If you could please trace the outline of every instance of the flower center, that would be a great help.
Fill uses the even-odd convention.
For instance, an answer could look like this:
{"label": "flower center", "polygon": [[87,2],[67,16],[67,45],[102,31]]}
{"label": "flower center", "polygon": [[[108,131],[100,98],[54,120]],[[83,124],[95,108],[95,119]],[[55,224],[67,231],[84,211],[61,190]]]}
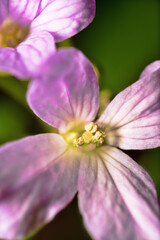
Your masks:
{"label": "flower center", "polygon": [[[71,130],[64,135],[64,137],[67,142],[68,143],[79,150],[93,150],[97,147],[103,144],[105,140],[106,134],[100,129],[99,129],[98,125],[92,122],[88,123],[90,124],[87,124],[78,131],[74,131],[74,129]],[[77,129],[79,128],[74,128]]]}
{"label": "flower center", "polygon": [[15,22],[7,18],[8,19],[5,19],[0,27],[0,46],[3,47],[10,47],[14,48],[23,41],[25,40],[29,33],[29,28],[27,27],[22,27]]}

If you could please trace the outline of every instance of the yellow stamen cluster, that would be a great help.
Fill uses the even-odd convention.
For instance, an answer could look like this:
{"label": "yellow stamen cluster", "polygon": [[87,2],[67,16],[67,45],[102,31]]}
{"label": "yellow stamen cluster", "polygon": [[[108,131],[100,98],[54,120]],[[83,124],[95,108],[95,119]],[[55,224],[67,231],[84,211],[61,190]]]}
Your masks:
{"label": "yellow stamen cluster", "polygon": [[104,142],[106,135],[105,133],[99,130],[98,131],[98,126],[94,123],[92,122],[86,125],[85,126],[85,130],[82,135],[82,136],[73,139],[73,145],[76,147],[81,146],[85,144],[96,144],[96,146],[98,146],[102,144]]}
{"label": "yellow stamen cluster", "polygon": [[16,23],[10,20],[11,19],[5,19],[0,27],[0,46],[3,47],[10,47],[14,48],[20,43],[25,40],[25,39],[29,33],[29,28],[24,28],[20,26]]}

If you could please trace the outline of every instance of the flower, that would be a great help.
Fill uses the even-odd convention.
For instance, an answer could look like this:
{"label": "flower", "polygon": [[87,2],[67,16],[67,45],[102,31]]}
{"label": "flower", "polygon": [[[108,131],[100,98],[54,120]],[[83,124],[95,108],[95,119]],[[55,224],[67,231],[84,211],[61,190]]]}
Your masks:
{"label": "flower", "polygon": [[94,122],[99,105],[99,90],[96,76],[88,59],[79,51],[75,49],[61,49],[46,62],[39,76],[30,83],[27,95],[28,102],[32,110],[43,120],[52,126],[59,129],[60,134],[52,133],[32,136],[1,146],[0,151],[0,237],[10,239],[20,239],[53,219],[55,215],[69,203],[78,191],[79,207],[86,227],[93,239],[100,240],[107,239],[112,240],[159,239],[159,210],[156,192],[153,182],[147,172],[128,156],[119,149],[142,149],[158,147],[160,143],[160,90],[159,86],[160,80],[160,61],[154,63],[145,70],[139,80],[116,96],[98,120]]}
{"label": "flower", "polygon": [[0,71],[7,72],[21,79],[25,79],[34,76],[38,70],[37,69],[55,49],[55,42],[61,41],[74,35],[83,29],[93,20],[95,13],[95,0],[71,0],[73,1],[65,0],[23,0],[6,0],[4,1],[0,1]]}

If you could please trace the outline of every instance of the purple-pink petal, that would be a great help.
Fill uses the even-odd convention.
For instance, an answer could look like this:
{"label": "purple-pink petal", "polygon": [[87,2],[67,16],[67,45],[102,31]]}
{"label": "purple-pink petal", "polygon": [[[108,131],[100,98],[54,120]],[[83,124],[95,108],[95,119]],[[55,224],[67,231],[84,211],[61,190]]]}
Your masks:
{"label": "purple-pink petal", "polygon": [[39,14],[33,21],[31,25],[32,28],[35,29],[42,30],[46,30],[52,33],[56,41],[56,42],[61,41],[74,35],[83,29],[88,26],[88,25],[93,19],[95,15],[95,0],[74,0],[70,1],[66,0],[61,1],[59,0],[44,0],[46,1],[41,1],[41,3],[39,7]]}
{"label": "purple-pink petal", "polygon": [[26,40],[21,43],[17,46],[17,51],[21,57],[23,62],[27,69],[29,73],[32,77],[36,75],[40,66],[41,69],[41,64],[43,64],[49,56],[55,52],[56,50],[55,43],[54,45],[54,40],[52,36],[49,32],[43,31],[32,31],[29,35]]}
{"label": "purple-pink petal", "polygon": [[[6,55],[0,58],[0,71],[6,71],[12,74],[21,79],[25,79],[27,78],[34,77],[37,71],[37,67],[39,67],[49,55],[55,51],[54,41],[61,41],[72,36],[80,31],[84,28],[93,20],[95,13],[95,0],[73,0],[72,2],[67,0],[62,1],[54,0],[45,0],[41,1],[37,0],[13,0],[5,1],[0,1],[0,26],[4,20],[8,18],[12,21],[17,22],[20,26],[29,28],[29,34],[26,40],[17,46],[17,50],[20,55],[19,57],[15,51],[14,55],[16,55],[18,60],[17,61],[21,58],[25,65],[28,72],[23,74],[23,70],[16,65],[20,64],[16,62],[16,58],[14,56],[14,61],[7,66],[6,60],[3,63],[3,58],[6,58]],[[5,51],[0,50],[4,55]],[[12,56],[14,51],[11,51]]]}
{"label": "purple-pink petal", "polygon": [[160,82],[160,68],[152,73],[153,67],[152,70],[147,73],[147,71],[141,79],[127,88],[116,96],[113,100],[108,106],[98,121],[100,125],[104,125],[106,127],[107,139],[108,144],[119,147],[123,149],[139,149],[154,148],[160,146]]}
{"label": "purple-pink petal", "polygon": [[62,130],[66,129],[73,121],[81,122],[85,121],[92,121],[96,116],[99,105],[99,89],[97,80],[96,75],[91,64],[87,58],[79,51],[71,48],[72,49],[62,49],[57,51],[42,68],[39,77],[31,82],[27,95],[29,105],[34,112],[44,121],[53,126]]}
{"label": "purple-pink petal", "polygon": [[32,31],[29,35],[27,39],[17,46],[17,48],[4,47],[0,47],[0,71],[2,72],[6,72],[11,74],[22,80],[36,76],[39,71],[39,68],[41,68],[41,64],[43,64],[49,56],[53,54],[56,50],[54,40],[51,34],[47,32],[43,31],[36,32]]}
{"label": "purple-pink petal", "polygon": [[159,219],[160,215],[155,188],[151,179],[145,170],[142,168],[128,156],[119,150],[111,147],[102,147],[97,154],[86,155],[81,163],[81,166],[79,176],[79,202],[80,210],[83,216],[85,225],[92,237],[97,240],[103,240],[107,239],[112,240],[137,240],[141,239],[152,240],[150,239],[159,240],[160,233],[159,228]]}
{"label": "purple-pink petal", "polygon": [[141,77],[142,77],[146,76],[159,69],[160,69],[160,60],[158,60],[154,62],[147,66],[141,74],[140,78]]}
{"label": "purple-pink petal", "polygon": [[38,228],[52,220],[55,215],[70,202],[76,193],[77,189],[77,181],[79,165],[79,159],[70,151],[66,149],[66,145],[62,137],[56,134],[44,134],[30,137],[5,145],[0,148],[0,170],[1,168],[0,182],[0,238],[11,239],[20,239],[34,231]]}
{"label": "purple-pink petal", "polygon": [[8,15],[8,1],[6,1],[0,0],[0,25],[1,25],[3,21]]}
{"label": "purple-pink petal", "polygon": [[0,72],[4,72],[9,73],[17,77],[17,78],[24,79],[28,78],[29,76],[28,70],[27,70],[25,65],[20,55],[17,51],[16,49],[7,47],[6,48],[0,47]]}
{"label": "purple-pink petal", "polygon": [[6,1],[9,5],[9,16],[12,20],[13,19],[21,24],[27,25],[31,23],[31,22],[36,16],[37,15],[41,0],[10,0],[10,1]]}

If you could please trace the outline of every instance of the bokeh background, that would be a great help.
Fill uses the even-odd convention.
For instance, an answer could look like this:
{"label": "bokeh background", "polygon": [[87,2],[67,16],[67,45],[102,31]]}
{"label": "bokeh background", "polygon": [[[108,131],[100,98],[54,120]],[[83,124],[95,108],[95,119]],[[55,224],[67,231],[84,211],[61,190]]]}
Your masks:
{"label": "bokeh background", "polygon": [[[160,58],[160,41],[159,37],[160,23],[159,15],[160,3],[158,0],[97,0],[96,5],[96,16],[91,25],[73,38],[58,44],[57,47],[68,47],[73,46],[79,48],[93,63],[98,74],[101,93],[101,111],[105,105],[109,101],[119,92],[137,80],[144,67],[150,63]],[[25,96],[28,82],[22,82],[10,76],[1,73],[0,78],[0,144],[30,135],[46,132],[53,131],[49,126],[44,123],[33,114],[26,104]],[[77,206],[77,196],[69,206],[59,213],[53,221],[42,229],[30,239],[35,240],[91,240],[83,225],[83,221]],[[160,189],[160,149],[154,149],[142,151],[125,151],[149,172],[154,181],[160,198],[159,188]]]}

